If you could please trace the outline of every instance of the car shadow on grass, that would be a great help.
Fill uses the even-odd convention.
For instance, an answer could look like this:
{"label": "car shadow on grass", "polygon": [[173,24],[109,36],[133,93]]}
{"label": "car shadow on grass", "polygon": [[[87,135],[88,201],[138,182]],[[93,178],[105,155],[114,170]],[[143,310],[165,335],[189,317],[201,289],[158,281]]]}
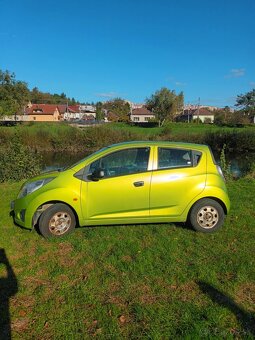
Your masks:
{"label": "car shadow on grass", "polygon": [[202,281],[198,281],[197,283],[200,289],[204,294],[208,295],[213,302],[219,305],[227,308],[234,314],[242,329],[237,335],[244,337],[244,338],[249,337],[255,337],[255,317],[254,313],[247,312],[237,304],[232,298],[227,295],[223,293],[213,286],[207,283]]}
{"label": "car shadow on grass", "polygon": [[149,223],[144,223],[124,224],[108,224],[92,225],[80,226],[76,226],[75,230],[76,229],[80,229],[80,230],[88,228],[86,229],[88,229],[107,228],[111,227],[112,228],[119,228],[138,227],[161,227],[168,226],[169,228],[177,227],[175,228],[181,229],[188,230],[195,233],[195,231],[187,224],[184,223],[186,222],[171,222],[167,223],[165,222],[151,223],[147,222]]}
{"label": "car shadow on grass", "polygon": [[0,276],[0,339],[8,340],[11,339],[11,321],[9,307],[9,299],[15,295],[18,291],[18,282],[15,274],[9,262],[4,249],[0,248],[0,268],[2,273],[3,268],[5,273],[4,277]]}

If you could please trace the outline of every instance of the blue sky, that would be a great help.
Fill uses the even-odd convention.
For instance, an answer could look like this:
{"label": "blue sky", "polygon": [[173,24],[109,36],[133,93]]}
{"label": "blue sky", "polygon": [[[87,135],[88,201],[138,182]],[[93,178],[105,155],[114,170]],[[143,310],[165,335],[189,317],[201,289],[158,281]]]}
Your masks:
{"label": "blue sky", "polygon": [[177,92],[184,91],[185,102],[197,103],[199,96],[202,104],[221,106],[234,105],[236,95],[255,89],[255,26],[254,22],[255,0],[155,0],[75,0],[71,1],[47,0],[42,1],[30,0],[0,0],[0,69],[14,71],[18,80],[26,81],[31,89],[36,86],[41,90],[53,93],[64,93],[81,101],[104,101],[117,96],[136,102],[142,102],[153,93],[162,87],[166,87]]}

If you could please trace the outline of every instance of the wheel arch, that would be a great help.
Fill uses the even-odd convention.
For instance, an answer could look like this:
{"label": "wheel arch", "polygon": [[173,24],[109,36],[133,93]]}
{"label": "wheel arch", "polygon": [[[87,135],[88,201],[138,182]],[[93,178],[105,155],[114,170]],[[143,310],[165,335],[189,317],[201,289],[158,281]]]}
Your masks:
{"label": "wheel arch", "polygon": [[188,219],[190,216],[191,211],[195,204],[200,201],[204,199],[211,199],[219,203],[222,207],[225,214],[226,216],[228,213],[227,208],[224,202],[218,198],[213,196],[207,196],[203,197],[194,202],[190,207],[189,210],[187,217]]}
{"label": "wheel arch", "polygon": [[74,214],[76,222],[76,226],[80,226],[78,214],[77,213],[73,206],[64,201],[58,200],[51,200],[44,203],[37,207],[37,208],[33,215],[32,220],[32,224],[33,228],[36,226],[42,213],[49,207],[55,204],[61,203],[67,206],[71,209]]}

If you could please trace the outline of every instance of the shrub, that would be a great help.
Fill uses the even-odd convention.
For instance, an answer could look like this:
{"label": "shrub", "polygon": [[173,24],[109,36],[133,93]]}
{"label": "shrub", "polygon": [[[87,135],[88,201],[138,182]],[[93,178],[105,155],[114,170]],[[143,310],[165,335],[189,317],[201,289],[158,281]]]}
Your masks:
{"label": "shrub", "polygon": [[32,177],[40,173],[41,169],[41,159],[38,155],[34,153],[24,146],[22,144],[19,137],[16,133],[12,140],[5,149],[0,151],[0,182],[12,180],[17,181],[28,178]]}
{"label": "shrub", "polygon": [[255,180],[255,162],[253,163],[252,164],[247,175],[246,174],[246,178],[252,179]]}
{"label": "shrub", "polygon": [[253,131],[239,131],[235,130],[231,132],[224,131],[210,132],[206,134],[204,139],[204,143],[210,145],[213,150],[220,152],[225,144],[225,151],[229,153],[240,154],[246,154],[255,152],[255,135]]}
{"label": "shrub", "polygon": [[224,144],[222,150],[221,149],[220,160],[220,165],[223,172],[224,176],[227,181],[231,179],[232,177],[230,165],[230,162],[227,162],[225,154],[226,144]]}

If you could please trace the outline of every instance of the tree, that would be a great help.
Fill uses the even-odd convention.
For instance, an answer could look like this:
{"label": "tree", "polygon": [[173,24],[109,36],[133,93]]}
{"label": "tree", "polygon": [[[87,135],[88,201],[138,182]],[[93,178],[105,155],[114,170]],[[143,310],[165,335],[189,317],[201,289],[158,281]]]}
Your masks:
{"label": "tree", "polygon": [[236,106],[242,110],[240,111],[244,113],[242,114],[251,118],[255,116],[255,89],[251,90],[253,91],[248,92],[245,94],[238,95],[237,97],[235,106]]}
{"label": "tree", "polygon": [[96,120],[98,121],[102,121],[104,119],[104,115],[103,106],[102,102],[97,102],[96,105]]}
{"label": "tree", "polygon": [[215,111],[214,112],[214,122],[215,124],[220,126],[224,125],[228,125],[232,118],[233,114],[228,106],[226,106],[222,109],[218,109]]}
{"label": "tree", "polygon": [[0,116],[7,115],[12,115],[24,110],[23,109],[29,100],[30,95],[29,90],[26,83],[21,81],[17,81],[15,78],[15,74],[8,71],[0,71]]}
{"label": "tree", "polygon": [[30,99],[32,103],[37,104],[56,104],[56,105],[60,104],[64,104],[68,103],[70,105],[74,105],[79,103],[73,98],[71,98],[71,99],[66,96],[65,93],[57,94],[56,93],[52,94],[45,92],[43,92],[39,91],[37,87],[34,87],[30,93]]}
{"label": "tree", "polygon": [[233,111],[227,106],[226,105],[223,109],[219,109],[215,111],[214,112],[214,123],[217,125],[221,126],[225,125],[234,127],[237,126],[241,126],[244,124],[248,124],[249,120],[242,110],[237,111]]}
{"label": "tree", "polygon": [[107,110],[108,112],[108,118],[111,120],[122,122],[126,122],[129,121],[130,106],[129,103],[124,100],[120,98],[116,98],[103,104],[103,108]]}
{"label": "tree", "polygon": [[166,88],[161,88],[161,90],[155,92],[150,98],[146,99],[146,105],[148,109],[152,110],[155,115],[158,122],[159,126],[162,126],[166,120],[168,120],[173,121],[174,117],[182,110],[184,100],[184,96],[182,92],[178,95],[175,94],[175,91],[172,91]]}

